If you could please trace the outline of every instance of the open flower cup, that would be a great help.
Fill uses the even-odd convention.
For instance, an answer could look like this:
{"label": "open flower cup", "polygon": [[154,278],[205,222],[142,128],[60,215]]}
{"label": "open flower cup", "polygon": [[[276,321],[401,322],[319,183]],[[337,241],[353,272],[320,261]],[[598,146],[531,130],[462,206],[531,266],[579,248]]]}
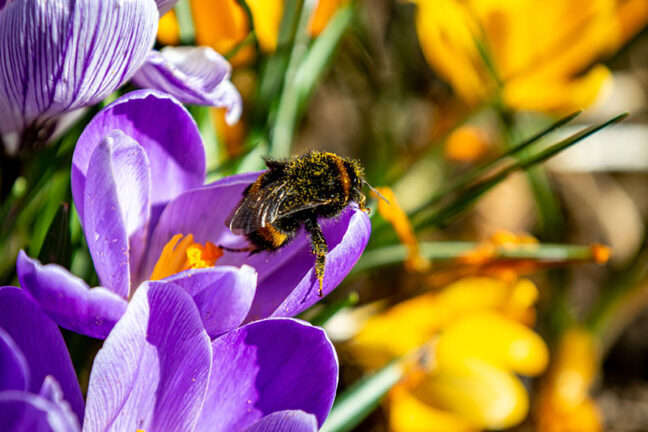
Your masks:
{"label": "open flower cup", "polygon": [[4,134],[8,143],[12,136],[18,143],[31,146],[47,141],[62,114],[97,103],[131,78],[141,87],[163,90],[188,103],[226,107],[228,111],[227,122],[236,122],[241,111],[241,98],[229,80],[231,68],[225,59],[210,48],[170,48],[160,52],[152,50],[160,15],[172,8],[177,0],[0,0],[0,124],[0,139]]}
{"label": "open flower cup", "polygon": [[338,364],[333,346],[322,329],[290,318],[267,319],[246,325],[211,341],[205,330],[195,303],[186,291],[173,283],[151,282],[140,287],[94,360],[85,405],[64,340],[56,324],[20,288],[0,287],[0,352],[3,362],[0,371],[0,431],[28,430],[34,432],[73,432],[84,431],[232,431],[316,431],[326,418],[333,402],[338,378]]}
{"label": "open flower cup", "polygon": [[[275,252],[249,256],[245,253],[222,252],[215,245],[234,247],[245,246],[245,239],[230,232],[224,221],[240,199],[245,188],[258,177],[258,173],[236,175],[202,187],[205,175],[205,154],[196,124],[184,107],[171,96],[150,90],[141,90],[126,95],[105,108],[88,125],[79,139],[73,158],[72,177],[73,197],[101,285],[91,289],[86,283],[58,265],[43,265],[21,252],[17,261],[17,271],[21,286],[62,327],[97,338],[105,338],[126,309],[128,302],[143,282],[162,279],[183,288],[193,297],[210,336],[214,337],[248,322],[267,317],[288,317],[296,315],[318,301],[314,261],[305,232],[301,232],[292,243]],[[370,224],[368,217],[356,207],[349,207],[337,220],[322,220],[322,226],[329,248],[323,293],[328,294],[341,282],[359,258],[369,238]]]}

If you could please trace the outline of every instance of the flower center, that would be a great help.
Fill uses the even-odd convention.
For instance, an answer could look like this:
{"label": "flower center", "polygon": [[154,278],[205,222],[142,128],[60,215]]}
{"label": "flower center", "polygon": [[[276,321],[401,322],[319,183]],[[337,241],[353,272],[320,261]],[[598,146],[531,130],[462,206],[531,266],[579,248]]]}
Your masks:
{"label": "flower center", "polygon": [[223,254],[222,250],[211,242],[206,242],[204,245],[194,242],[192,233],[185,236],[181,234],[176,234],[164,247],[151,275],[150,280],[159,280],[189,269],[207,268],[212,267]]}

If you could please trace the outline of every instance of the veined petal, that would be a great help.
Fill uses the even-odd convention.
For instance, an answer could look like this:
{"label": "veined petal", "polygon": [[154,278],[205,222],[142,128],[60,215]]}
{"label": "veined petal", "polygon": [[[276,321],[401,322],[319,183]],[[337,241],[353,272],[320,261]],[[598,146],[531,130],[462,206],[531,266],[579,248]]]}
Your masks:
{"label": "veined petal", "polygon": [[225,58],[209,47],[166,47],[159,51],[152,51],[149,55],[146,62],[133,77],[133,82],[140,87],[158,89],[174,96],[183,103],[221,107],[227,107],[226,121],[230,124],[237,123],[242,110],[242,101],[241,96],[229,80],[231,67]]}
{"label": "veined petal", "polygon": [[320,427],[329,412],[336,392],[338,376],[337,356],[331,343],[323,330],[293,319],[269,319],[251,323],[212,341],[213,357],[212,374],[204,406],[195,431],[215,432],[222,431],[243,430],[264,416],[281,410],[300,410],[315,416]]}
{"label": "veined petal", "polygon": [[11,337],[22,353],[28,364],[30,376],[28,391],[32,393],[38,393],[48,375],[54,377],[60,385],[65,399],[79,419],[83,419],[83,401],[80,389],[68,351],[60,331],[54,322],[33,302],[29,298],[24,290],[12,287],[0,287],[0,327]]}
{"label": "veined petal", "polygon": [[80,137],[75,148],[71,178],[74,201],[81,220],[84,221],[84,193],[90,159],[95,149],[109,132],[118,129],[138,143],[144,150],[149,160],[151,173],[151,201],[153,211],[184,191],[202,185],[204,181],[205,171],[205,152],[196,123],[188,112],[179,102],[169,95],[154,90],[140,90],[128,94],[120,98],[105,108],[93,118]]}
{"label": "veined petal", "polygon": [[9,1],[0,11],[0,103],[0,133],[20,132],[27,125],[42,125],[61,113],[96,103],[129,79],[141,65],[153,45],[159,17],[154,0],[50,0]]}
{"label": "veined petal", "polygon": [[318,428],[316,416],[297,410],[286,410],[273,413],[260,419],[245,430],[245,432],[316,432]]}
{"label": "veined petal", "polygon": [[190,296],[182,288],[170,283],[152,282],[140,286],[133,297],[122,319],[118,322],[95,358],[89,384],[84,431],[134,431],[139,428],[148,431],[185,431],[192,430],[198,418],[209,379],[212,359],[211,345],[198,312]]}
{"label": "veined petal", "polygon": [[[89,164],[84,193],[84,212],[83,224],[89,248],[100,282],[125,299],[130,296],[131,278],[131,244],[138,246],[143,244],[151,209],[150,202],[151,189],[150,166],[146,153],[142,147],[119,130],[114,130],[106,136],[94,150]],[[139,247],[136,251],[141,254]]]}
{"label": "veined petal", "polygon": [[[218,265],[249,265],[255,268],[259,275],[259,283],[248,321],[271,316],[293,316],[306,309],[320,299],[317,295],[318,284],[314,270],[315,260],[311,252],[309,241],[304,231],[300,231],[296,238],[288,245],[272,253],[260,253],[249,257],[241,253],[227,253],[218,261]],[[246,246],[246,237],[234,235],[225,225],[225,219],[240,200],[245,188],[257,178],[260,173],[247,173],[220,180],[205,187],[186,192],[167,205],[151,237],[151,244],[145,267],[149,273],[167,241],[177,233],[193,233],[195,241],[203,243],[207,241],[232,247]],[[370,233],[370,222],[366,215],[353,205],[335,219],[321,220],[322,229],[330,251],[327,256],[326,273],[324,279],[324,294],[328,294],[341,282],[358,260],[368,241]]]}
{"label": "veined petal", "polygon": [[184,271],[163,280],[167,282],[171,282],[185,289],[192,296],[201,315],[206,330],[210,337],[214,338],[241,325],[250,309],[257,285],[257,273],[252,267],[244,265],[240,268],[229,266],[220,266],[209,268]]}
{"label": "veined petal", "polygon": [[65,328],[88,336],[102,339],[105,338],[126,309],[127,303],[126,299],[103,287],[99,287],[90,289],[84,281],[76,277],[60,266],[54,264],[42,265],[37,261],[28,257],[22,250],[17,257],[17,274],[21,285],[39,305],[56,323]]}
{"label": "veined petal", "polygon": [[28,364],[22,352],[7,332],[0,328],[0,391],[13,390],[18,390],[23,391],[29,388],[30,377]]}

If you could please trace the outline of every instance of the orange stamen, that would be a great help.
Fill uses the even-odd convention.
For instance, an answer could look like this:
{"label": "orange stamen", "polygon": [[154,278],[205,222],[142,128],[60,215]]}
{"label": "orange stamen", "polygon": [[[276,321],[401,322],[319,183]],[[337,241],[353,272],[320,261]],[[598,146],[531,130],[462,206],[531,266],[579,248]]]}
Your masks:
{"label": "orange stamen", "polygon": [[211,242],[207,242],[204,246],[193,241],[193,235],[189,234],[183,238],[183,234],[177,234],[165,245],[151,275],[150,280],[159,280],[189,269],[207,268],[212,267],[223,254],[222,250]]}
{"label": "orange stamen", "polygon": [[610,257],[612,252],[610,248],[604,245],[600,244],[594,244],[590,246],[591,252],[595,262],[598,264],[606,264]]}

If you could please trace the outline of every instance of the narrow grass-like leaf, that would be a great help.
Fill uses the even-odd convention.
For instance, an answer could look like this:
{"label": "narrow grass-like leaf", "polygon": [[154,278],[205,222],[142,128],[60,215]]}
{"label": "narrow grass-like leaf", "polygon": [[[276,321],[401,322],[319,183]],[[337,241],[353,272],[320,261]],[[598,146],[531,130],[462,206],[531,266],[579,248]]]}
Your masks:
{"label": "narrow grass-like leaf", "polygon": [[346,298],[336,301],[324,306],[314,317],[310,319],[311,324],[318,326],[323,326],[335,315],[341,310],[355,305],[359,301],[359,297],[358,293],[354,291],[348,294]]}
{"label": "narrow grass-like leaf", "polygon": [[236,0],[237,4],[243,9],[245,14],[248,21],[248,34],[246,37],[237,47],[239,49],[243,46],[248,43],[253,43],[255,47],[256,52],[259,53],[260,49],[258,41],[256,37],[256,24],[254,21],[254,17],[250,8],[246,0]]}
{"label": "narrow grass-like leaf", "polygon": [[255,110],[252,117],[260,122],[267,117],[270,117],[268,111],[278,95],[281,88],[288,64],[290,49],[294,39],[300,12],[303,4],[303,0],[288,0],[284,2],[283,13],[278,35],[277,47],[274,53],[262,64],[260,80],[258,90],[255,99]]}
{"label": "narrow grass-like leaf", "polygon": [[383,396],[397,383],[404,377],[406,371],[401,360],[396,360],[377,372],[364,378],[341,394],[335,402],[329,415],[320,432],[343,432],[350,431],[362,421],[367,415],[373,411]]}
{"label": "narrow grass-like leaf", "polygon": [[221,144],[216,130],[213,123],[210,111],[212,108],[204,106],[189,106],[188,108],[198,127],[200,134],[203,139],[206,157],[206,167],[208,172],[210,172],[220,165],[222,157],[221,150]]}
{"label": "narrow grass-like leaf", "polygon": [[629,114],[624,113],[598,125],[586,128],[527,158],[519,160],[503,168],[498,172],[466,188],[439,209],[426,216],[413,220],[414,226],[418,229],[433,225],[442,225],[448,222],[452,218],[464,211],[486,192],[501,182],[514,172],[527,169],[537,165],[549,159],[564,150],[596,132],[622,120]]}
{"label": "narrow grass-like leaf", "polygon": [[356,9],[354,5],[351,4],[339,9],[333,16],[322,33],[317,38],[313,43],[309,50],[307,55],[299,67],[295,80],[295,86],[297,87],[298,101],[298,112],[302,112],[318,82],[326,70],[332,58],[336,52],[342,38],[353,21]]}
{"label": "narrow grass-like leaf", "polygon": [[568,123],[579,115],[582,111],[577,111],[556,121],[546,128],[517,144],[505,152],[471,169],[461,176],[451,181],[448,185],[438,192],[434,194],[431,198],[412,213],[413,215],[421,212],[440,201],[449,194],[453,193],[473,182],[479,177],[484,175],[490,170],[507,158],[518,155],[524,150],[544,137]]}
{"label": "narrow grass-like leaf", "polygon": [[295,83],[297,72],[307,52],[310,39],[308,28],[315,8],[317,4],[317,0],[304,0],[299,18],[296,32],[286,72],[276,117],[271,136],[270,149],[270,154],[275,157],[282,158],[289,157],[298,115],[299,102],[298,98],[299,93]]}
{"label": "narrow grass-like leaf", "polygon": [[194,45],[195,41],[195,30],[193,22],[191,7],[189,0],[178,0],[174,8],[178,23],[179,29],[179,35],[180,43],[184,45]]}
{"label": "narrow grass-like leaf", "polygon": [[69,267],[71,260],[71,256],[70,223],[70,211],[68,203],[64,202],[60,205],[50,225],[42,246],[38,254],[38,259],[43,263],[55,263],[65,267]]}

